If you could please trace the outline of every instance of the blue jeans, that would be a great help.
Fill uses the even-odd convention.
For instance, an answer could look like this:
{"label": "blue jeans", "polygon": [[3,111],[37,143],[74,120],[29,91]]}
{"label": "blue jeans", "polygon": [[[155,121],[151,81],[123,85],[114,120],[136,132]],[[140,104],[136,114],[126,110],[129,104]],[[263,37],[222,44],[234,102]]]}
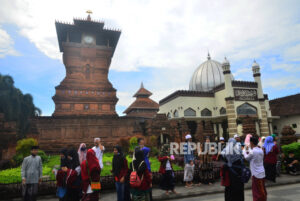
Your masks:
{"label": "blue jeans", "polygon": [[124,183],[116,182],[115,183],[115,184],[117,192],[117,201],[124,201],[124,193],[125,195],[124,191],[125,189],[125,185]]}

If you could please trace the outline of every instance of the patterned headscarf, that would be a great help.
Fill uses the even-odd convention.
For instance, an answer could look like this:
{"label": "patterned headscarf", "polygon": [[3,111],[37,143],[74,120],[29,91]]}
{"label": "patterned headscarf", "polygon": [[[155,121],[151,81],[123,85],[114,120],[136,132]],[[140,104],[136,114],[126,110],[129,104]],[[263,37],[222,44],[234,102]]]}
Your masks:
{"label": "patterned headscarf", "polygon": [[264,147],[267,155],[270,151],[271,151],[274,145],[275,145],[273,141],[274,140],[272,136],[268,136],[268,138],[267,136],[265,140]]}

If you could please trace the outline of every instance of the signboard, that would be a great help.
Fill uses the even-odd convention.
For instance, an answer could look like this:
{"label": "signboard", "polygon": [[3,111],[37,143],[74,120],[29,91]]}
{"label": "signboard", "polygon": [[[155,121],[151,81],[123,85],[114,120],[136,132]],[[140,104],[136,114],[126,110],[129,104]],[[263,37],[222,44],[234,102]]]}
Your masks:
{"label": "signboard", "polygon": [[246,101],[256,101],[257,99],[257,90],[255,89],[234,89],[234,92],[235,100]]}

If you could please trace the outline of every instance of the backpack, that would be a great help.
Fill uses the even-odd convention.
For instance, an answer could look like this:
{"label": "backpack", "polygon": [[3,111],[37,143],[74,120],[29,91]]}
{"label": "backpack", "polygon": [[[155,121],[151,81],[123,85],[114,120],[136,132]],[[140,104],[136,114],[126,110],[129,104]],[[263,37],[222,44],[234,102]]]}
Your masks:
{"label": "backpack", "polygon": [[242,168],[241,181],[244,183],[248,183],[249,180],[251,176],[251,172],[249,168],[245,166],[243,167]]}
{"label": "backpack", "polygon": [[237,176],[239,177],[241,182],[244,183],[248,183],[248,182],[251,177],[251,170],[247,167],[245,165],[239,166],[234,166],[233,164],[233,167],[236,167],[241,169],[241,175],[239,176],[233,168],[230,168],[231,172],[232,172]]}
{"label": "backpack", "polygon": [[[134,166],[132,161],[132,166],[133,170],[130,175],[130,185],[132,188],[136,188],[140,187],[141,184],[143,179],[143,174],[141,179],[140,177],[139,177],[137,173],[137,170],[134,169]],[[140,168],[140,166],[145,162],[143,161],[142,161],[138,168]]]}

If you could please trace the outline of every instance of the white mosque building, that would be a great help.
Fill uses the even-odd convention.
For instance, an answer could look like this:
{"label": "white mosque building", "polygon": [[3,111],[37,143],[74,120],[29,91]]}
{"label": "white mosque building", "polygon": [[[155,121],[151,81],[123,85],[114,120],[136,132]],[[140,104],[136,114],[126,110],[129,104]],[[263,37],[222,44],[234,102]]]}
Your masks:
{"label": "white mosque building", "polygon": [[222,64],[212,59],[208,53],[207,61],[203,62],[195,71],[192,76],[189,85],[189,90],[179,90],[169,95],[160,101],[159,113],[165,113],[170,120],[184,120],[187,124],[191,133],[194,135],[206,136],[204,135],[213,135],[216,139],[222,136],[226,138],[231,137],[236,133],[243,135],[249,133],[253,133],[259,136],[266,136],[273,132],[271,123],[273,118],[269,106],[268,96],[263,94],[260,70],[259,64],[254,61],[252,69],[254,81],[238,81],[234,79],[231,73],[229,61],[225,58]]}

